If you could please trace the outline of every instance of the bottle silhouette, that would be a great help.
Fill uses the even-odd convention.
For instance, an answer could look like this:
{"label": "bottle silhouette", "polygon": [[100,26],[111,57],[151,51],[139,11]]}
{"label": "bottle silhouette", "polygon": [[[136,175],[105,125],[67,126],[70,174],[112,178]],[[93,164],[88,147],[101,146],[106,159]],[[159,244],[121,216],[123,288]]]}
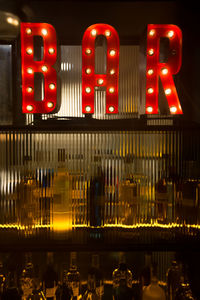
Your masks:
{"label": "bottle silhouette", "polygon": [[70,290],[72,290],[73,294],[73,296],[71,299],[75,300],[79,298],[80,290],[80,274],[77,269],[76,258],[76,252],[72,252],[71,254],[70,252],[70,267],[69,271],[66,275],[66,278],[67,284]]}
{"label": "bottle silhouette", "polygon": [[57,273],[54,269],[53,264],[53,253],[47,253],[47,264],[46,271],[44,272],[42,280],[43,284],[43,288],[46,299],[51,300],[55,300],[56,298],[56,292],[58,281],[58,277]]}

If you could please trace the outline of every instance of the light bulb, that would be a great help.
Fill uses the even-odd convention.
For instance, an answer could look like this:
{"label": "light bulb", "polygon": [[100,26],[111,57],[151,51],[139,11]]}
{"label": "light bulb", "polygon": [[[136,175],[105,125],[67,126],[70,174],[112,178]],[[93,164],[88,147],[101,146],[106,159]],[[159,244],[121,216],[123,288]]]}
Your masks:
{"label": "light bulb", "polygon": [[104,81],[104,80],[100,78],[101,79],[98,79],[97,83],[100,85],[102,85]]}
{"label": "light bulb", "polygon": [[29,93],[32,93],[33,92],[33,88],[31,87],[27,87],[26,91]]}
{"label": "light bulb", "polygon": [[110,72],[111,75],[114,75],[115,73],[115,69],[111,69]]}
{"label": "light bulb", "polygon": [[86,106],[85,108],[86,112],[90,112],[91,111],[91,107],[90,106]]}
{"label": "light bulb", "polygon": [[49,53],[50,54],[54,54],[55,53],[55,49],[51,47],[51,49],[50,47],[48,51]]}
{"label": "light bulb", "polygon": [[46,65],[43,65],[41,69],[42,69],[43,72],[47,72],[48,68]]}
{"label": "light bulb", "polygon": [[32,68],[28,68],[27,71],[28,74],[32,74],[33,73],[33,69]]}
{"label": "light bulb", "polygon": [[90,93],[91,92],[91,88],[90,87],[86,87],[85,90],[86,93]]}
{"label": "light bulb", "polygon": [[97,33],[96,29],[92,29],[91,34],[93,37],[96,36]]}
{"label": "light bulb", "polygon": [[33,53],[33,49],[31,48],[27,48],[26,51],[27,54],[31,55]]}
{"label": "light bulb", "polygon": [[114,87],[110,87],[109,89],[109,93],[114,93],[115,92],[115,88]]}
{"label": "light bulb", "polygon": [[116,52],[113,48],[112,51],[111,49],[109,53],[110,55],[111,56],[115,56],[116,54]]}
{"label": "light bulb", "polygon": [[46,30],[44,27],[41,31],[42,35],[45,36],[48,34],[47,28]]}
{"label": "light bulb", "polygon": [[85,51],[86,54],[89,55],[93,52],[92,51],[90,48],[87,48]]}
{"label": "light bulb", "polygon": [[151,57],[154,53],[154,48],[153,50],[152,48],[148,50],[148,53]]}
{"label": "light bulb", "polygon": [[165,89],[165,93],[166,95],[170,95],[171,94],[171,90],[172,89],[169,88]]}
{"label": "light bulb", "polygon": [[115,108],[112,106],[111,106],[107,109],[111,112],[114,112]]}
{"label": "light bulb", "polygon": [[163,68],[161,71],[162,74],[164,75],[168,74],[168,69],[167,68]]}
{"label": "light bulb", "polygon": [[48,102],[47,105],[48,108],[53,108],[54,107],[54,103],[52,102]]}
{"label": "light bulb", "polygon": [[170,30],[167,34],[168,37],[171,38],[174,36],[174,31]]}
{"label": "light bulb", "polygon": [[153,107],[149,106],[146,108],[146,109],[148,113],[152,113],[153,111]]}
{"label": "light bulb", "polygon": [[106,30],[105,33],[106,38],[107,37],[111,36],[111,34],[110,30]]}
{"label": "light bulb", "polygon": [[91,68],[87,68],[85,71],[85,73],[89,75],[89,73],[90,75],[92,71]]}
{"label": "light bulb", "polygon": [[149,35],[152,36],[156,35],[155,34],[155,30],[153,29],[149,31]]}
{"label": "light bulb", "polygon": [[173,106],[170,107],[170,112],[172,113],[176,113],[177,109],[177,107]]}
{"label": "light bulb", "polygon": [[26,33],[27,35],[31,35],[32,34],[32,30],[30,28],[26,28]]}
{"label": "light bulb", "polygon": [[27,105],[26,109],[30,112],[33,110],[33,106],[31,105]]}
{"label": "light bulb", "polygon": [[151,94],[155,91],[154,90],[153,88],[148,88],[147,92],[149,93],[147,94]]}
{"label": "light bulb", "polygon": [[149,69],[147,72],[148,75],[153,75],[154,71],[153,69]]}
{"label": "light bulb", "polygon": [[49,84],[49,88],[52,90],[56,89],[55,88],[55,84],[54,83],[50,83],[52,84]]}

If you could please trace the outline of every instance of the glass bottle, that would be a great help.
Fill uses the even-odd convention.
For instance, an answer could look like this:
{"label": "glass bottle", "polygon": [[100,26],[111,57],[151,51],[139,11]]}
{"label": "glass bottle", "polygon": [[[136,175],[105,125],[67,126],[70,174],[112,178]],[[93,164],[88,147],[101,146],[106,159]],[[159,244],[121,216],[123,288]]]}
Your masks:
{"label": "glass bottle", "polygon": [[72,290],[73,294],[73,295],[72,299],[75,300],[75,299],[79,299],[80,291],[80,274],[77,269],[77,256],[76,252],[71,252],[70,255],[70,267],[69,271],[66,275],[66,279],[68,287]]}

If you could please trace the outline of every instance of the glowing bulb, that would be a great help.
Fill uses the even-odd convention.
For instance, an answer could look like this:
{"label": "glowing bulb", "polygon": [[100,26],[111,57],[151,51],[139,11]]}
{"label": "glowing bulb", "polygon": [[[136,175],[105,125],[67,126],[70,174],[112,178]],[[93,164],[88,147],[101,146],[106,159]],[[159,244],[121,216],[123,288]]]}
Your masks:
{"label": "glowing bulb", "polygon": [[91,88],[90,87],[86,87],[85,90],[86,93],[90,93],[91,92]]}
{"label": "glowing bulb", "polygon": [[53,108],[54,107],[54,103],[52,102],[48,102],[47,105],[48,108]]}
{"label": "glowing bulb", "polygon": [[49,53],[50,54],[54,54],[55,53],[55,49],[51,47],[51,49],[50,47],[48,51]]}
{"label": "glowing bulb", "polygon": [[93,29],[91,32],[91,34],[93,37],[96,36],[97,32],[96,29]]}
{"label": "glowing bulb", "polygon": [[154,48],[153,50],[152,48],[148,50],[148,53],[151,57],[154,53]]}
{"label": "glowing bulb", "polygon": [[149,69],[147,72],[148,75],[153,75],[154,71],[153,69]]}
{"label": "glowing bulb", "polygon": [[31,87],[27,87],[26,91],[29,93],[32,93],[33,92],[33,88]]}
{"label": "glowing bulb", "polygon": [[86,54],[89,55],[93,52],[92,51],[90,48],[87,48],[85,51]]}
{"label": "glowing bulb", "polygon": [[169,88],[165,90],[165,94],[168,95],[172,94],[171,93],[171,89]]}
{"label": "glowing bulb", "polygon": [[98,79],[97,83],[100,85],[102,85],[104,81],[104,80],[100,78],[101,79]]}
{"label": "glowing bulb", "polygon": [[31,48],[27,48],[26,51],[27,54],[31,55],[33,53],[33,49]]}
{"label": "glowing bulb", "polygon": [[45,36],[48,34],[47,28],[46,30],[44,27],[41,31],[42,35]]}
{"label": "glowing bulb", "polygon": [[54,83],[50,83],[52,84],[49,84],[49,88],[52,90],[56,89],[55,88],[55,84]]}
{"label": "glowing bulb", "polygon": [[172,113],[176,113],[177,109],[177,107],[173,106],[170,107],[170,112]]}
{"label": "glowing bulb", "polygon": [[28,74],[32,74],[33,73],[33,69],[32,68],[28,68],[27,71]]}
{"label": "glowing bulb", "polygon": [[46,65],[43,65],[41,69],[42,69],[43,72],[47,72],[48,68]]}
{"label": "glowing bulb", "polygon": [[154,90],[153,88],[148,88],[147,92],[149,93],[147,94],[151,94],[155,91]]}
{"label": "glowing bulb", "polygon": [[26,33],[27,35],[31,35],[32,34],[32,30],[30,28],[26,28]]}
{"label": "glowing bulb", "polygon": [[111,106],[107,109],[111,112],[114,112],[115,108],[112,106]]}
{"label": "glowing bulb", "polygon": [[11,17],[8,17],[7,20],[8,23],[12,25],[17,26],[19,25],[19,21],[15,18]]}
{"label": "glowing bulb", "polygon": [[148,108],[146,109],[148,113],[152,113],[153,111],[153,107],[149,106],[150,107],[146,107]]}
{"label": "glowing bulb", "polygon": [[33,110],[33,106],[31,105],[27,105],[26,109],[30,112]]}
{"label": "glowing bulb", "polygon": [[167,68],[163,68],[161,71],[162,74],[164,75],[168,74],[168,69]]}
{"label": "glowing bulb", "polygon": [[109,89],[109,93],[114,93],[115,91],[114,87],[110,87]]}
{"label": "glowing bulb", "polygon": [[153,29],[149,31],[149,35],[152,36],[156,35],[155,34],[155,30]]}
{"label": "glowing bulb", "polygon": [[174,36],[174,31],[170,30],[167,34],[168,37],[171,38]]}
{"label": "glowing bulb", "polygon": [[111,56],[115,56],[116,54],[116,52],[113,48],[112,51],[111,49],[109,53],[110,55]]}
{"label": "glowing bulb", "polygon": [[111,34],[110,30],[106,30],[105,33],[106,38],[107,37],[111,36]]}
{"label": "glowing bulb", "polygon": [[85,70],[86,74],[89,74],[87,75],[91,74],[92,71],[91,68],[88,68]]}
{"label": "glowing bulb", "polygon": [[90,112],[91,111],[91,107],[90,106],[86,106],[85,108],[86,112]]}
{"label": "glowing bulb", "polygon": [[115,74],[115,70],[113,69],[111,69],[110,72],[111,75],[114,75]]}

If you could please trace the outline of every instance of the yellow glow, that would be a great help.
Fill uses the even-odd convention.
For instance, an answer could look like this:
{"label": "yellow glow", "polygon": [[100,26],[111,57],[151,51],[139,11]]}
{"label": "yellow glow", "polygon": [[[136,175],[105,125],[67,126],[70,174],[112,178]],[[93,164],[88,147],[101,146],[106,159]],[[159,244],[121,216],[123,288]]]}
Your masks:
{"label": "yellow glow", "polygon": [[47,72],[48,68],[46,65],[43,65],[41,69],[42,69],[43,72]]}
{"label": "yellow glow", "polygon": [[152,48],[148,50],[148,53],[151,57],[154,53],[154,48],[153,50]]}
{"label": "yellow glow", "polygon": [[166,96],[167,95],[170,95],[171,93],[171,89],[169,88],[168,87],[165,91]]}
{"label": "yellow glow", "polygon": [[153,75],[154,71],[153,69],[149,69],[147,72],[148,75]]}
{"label": "yellow glow", "polygon": [[26,91],[29,93],[32,93],[33,92],[33,88],[31,87],[27,87]]}
{"label": "yellow glow", "polygon": [[56,89],[55,88],[55,84],[54,83],[50,83],[52,84],[49,84],[49,88],[52,90]]}
{"label": "yellow glow", "polygon": [[47,105],[48,108],[53,108],[54,107],[54,103],[52,102],[48,102]]}
{"label": "yellow glow", "polygon": [[33,110],[33,106],[31,105],[27,105],[26,109],[31,112]]}
{"label": "yellow glow", "polygon": [[97,81],[99,85],[102,85],[104,81],[104,80],[100,78],[101,79],[97,79],[99,80]]}
{"label": "yellow glow", "polygon": [[111,49],[109,53],[110,55],[111,56],[115,56],[116,54],[116,52],[113,48],[112,51]]}
{"label": "yellow glow", "polygon": [[111,106],[107,109],[111,112],[115,112],[113,111],[115,110],[113,106]]}
{"label": "yellow glow", "polygon": [[147,106],[147,111],[148,113],[152,113],[153,111],[153,107],[149,106],[148,108]]}
{"label": "yellow glow", "polygon": [[91,32],[91,34],[93,37],[96,36],[97,32],[96,29],[93,29]]}
{"label": "yellow glow", "polygon": [[154,90],[153,88],[148,88],[147,92],[149,93],[147,94],[151,94],[155,91]]}
{"label": "yellow glow", "polygon": [[110,30],[106,30],[105,32],[105,36],[107,36],[107,37],[111,36],[111,34]]}
{"label": "yellow glow", "polygon": [[85,51],[86,54],[89,55],[93,52],[92,51],[90,48],[87,48]]}
{"label": "yellow glow", "polygon": [[109,93],[114,93],[115,92],[115,88],[114,87],[110,87],[109,89]]}
{"label": "yellow glow", "polygon": [[50,47],[48,51],[49,53],[50,54],[54,54],[55,53],[55,49],[51,47],[51,49]]}
{"label": "yellow glow", "polygon": [[163,68],[161,71],[162,74],[164,75],[168,74],[168,69],[167,68]]}
{"label": "yellow glow", "polygon": [[154,29],[153,29],[149,31],[149,35],[152,36],[154,36],[156,32],[155,31]]}
{"label": "yellow glow", "polygon": [[33,32],[32,31],[30,28],[26,28],[26,34],[29,35]]}
{"label": "yellow glow", "polygon": [[91,74],[92,71],[91,68],[88,68],[85,70],[86,74],[89,74],[87,75]]}
{"label": "yellow glow", "polygon": [[90,87],[86,87],[85,90],[86,93],[90,93],[91,92],[91,88]]}
{"label": "yellow glow", "polygon": [[114,75],[115,74],[115,70],[113,69],[111,69],[110,72],[111,75]]}
{"label": "yellow glow", "polygon": [[31,55],[33,53],[33,49],[31,48],[27,48],[26,51],[27,54]]}
{"label": "yellow glow", "polygon": [[170,39],[171,38],[174,36],[174,30],[173,32],[172,30],[168,32],[167,35]]}
{"label": "yellow glow", "polygon": [[41,31],[42,35],[45,36],[48,34],[47,28],[46,30],[44,27]]}
{"label": "yellow glow", "polygon": [[33,69],[32,68],[28,68],[27,71],[28,74],[32,74],[33,73]]}
{"label": "yellow glow", "polygon": [[170,112],[172,113],[176,113],[177,109],[177,107],[173,106],[170,107]]}
{"label": "yellow glow", "polygon": [[90,112],[91,111],[91,107],[90,106],[86,106],[85,108],[86,112]]}

